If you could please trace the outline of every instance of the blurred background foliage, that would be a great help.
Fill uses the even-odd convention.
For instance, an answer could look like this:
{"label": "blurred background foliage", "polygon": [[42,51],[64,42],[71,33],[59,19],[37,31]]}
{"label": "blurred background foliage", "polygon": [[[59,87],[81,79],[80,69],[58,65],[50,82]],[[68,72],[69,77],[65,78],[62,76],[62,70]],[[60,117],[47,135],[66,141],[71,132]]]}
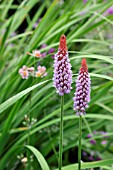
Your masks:
{"label": "blurred background foliage", "polygon": [[[112,105],[113,97],[113,30],[113,1],[109,0],[54,0],[1,0],[0,3],[0,104],[0,170],[6,169],[11,170],[29,169],[32,170],[41,169],[41,162],[45,160],[37,161],[37,156],[36,158],[32,148],[26,148],[25,145],[31,145],[38,149],[47,162],[51,170],[57,168],[58,164],[59,128],[60,98],[56,92],[52,84],[53,68],[53,56],[57,51],[59,43],[59,39],[62,34],[65,34],[67,38],[67,44],[71,61],[73,74],[73,89],[69,95],[65,95],[64,130],[64,139],[63,143],[64,147],[63,158],[63,166],[69,165],[66,170],[73,170],[73,167],[69,164],[77,163],[78,141],[78,117],[75,116],[73,109],[73,95],[75,91],[75,79],[78,73],[82,58],[87,58],[87,62],[91,78],[91,101],[87,110],[87,114],[83,119],[82,161],[86,162],[102,160],[112,158],[113,152],[113,103]],[[18,72],[23,65],[37,69],[37,66],[46,66],[47,76],[43,77],[35,77],[29,76],[28,79],[22,79]],[[97,161],[82,168],[90,168],[99,167],[96,169],[111,169],[113,160],[98,164]],[[27,52],[32,53],[32,51],[36,49],[45,54],[44,57],[39,57],[39,58],[28,55]],[[41,47],[45,44],[47,45],[43,48]],[[54,52],[50,52],[52,48]],[[31,153],[28,149],[32,150]]]}

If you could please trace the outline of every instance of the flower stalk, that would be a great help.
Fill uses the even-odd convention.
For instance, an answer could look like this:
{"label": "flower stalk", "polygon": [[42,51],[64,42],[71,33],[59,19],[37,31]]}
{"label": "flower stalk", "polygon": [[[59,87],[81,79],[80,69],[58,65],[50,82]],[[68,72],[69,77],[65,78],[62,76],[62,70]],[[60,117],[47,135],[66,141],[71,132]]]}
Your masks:
{"label": "flower stalk", "polygon": [[81,170],[81,148],[82,132],[82,116],[86,114],[85,109],[88,108],[88,104],[90,101],[90,84],[91,84],[90,80],[90,76],[88,72],[88,68],[86,63],[86,59],[84,59],[86,58],[82,59],[81,67],[79,71],[79,74],[76,81],[76,90],[74,98],[73,97],[74,103],[74,110],[76,111],[76,115],[79,116],[79,138],[78,155],[78,170]]}
{"label": "flower stalk", "polygon": [[59,152],[59,170],[63,169],[62,168],[62,160],[63,146],[63,112],[64,100],[64,96],[61,96],[61,109],[60,122],[60,139]]}
{"label": "flower stalk", "polygon": [[60,123],[60,133],[59,150],[59,170],[63,169],[62,168],[62,161],[63,145],[63,114],[64,98],[64,94],[66,94],[70,93],[71,89],[72,78],[72,74],[70,60],[68,56],[68,52],[66,42],[66,36],[64,35],[63,34],[60,38],[60,42],[59,46],[58,51],[55,55],[54,60],[54,71],[53,80],[53,84],[56,89],[56,91],[61,97],[61,106]]}
{"label": "flower stalk", "polygon": [[79,116],[79,141],[78,154],[78,170],[81,170],[81,146],[82,132],[82,116]]}

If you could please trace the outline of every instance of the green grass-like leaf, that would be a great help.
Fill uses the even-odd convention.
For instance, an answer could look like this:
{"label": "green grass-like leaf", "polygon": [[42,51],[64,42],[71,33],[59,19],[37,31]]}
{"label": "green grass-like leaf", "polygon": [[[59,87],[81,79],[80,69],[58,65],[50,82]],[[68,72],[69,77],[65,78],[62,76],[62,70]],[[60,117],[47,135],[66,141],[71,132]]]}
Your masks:
{"label": "green grass-like leaf", "polygon": [[[105,160],[94,162],[92,162],[82,163],[81,166],[82,169],[89,168],[95,168],[99,167],[99,168],[104,166],[107,165],[112,165],[113,161],[113,159],[107,159],[109,160]],[[78,170],[78,164],[74,164],[76,165],[70,165],[66,167],[61,168],[64,170]]]}
{"label": "green grass-like leaf", "polygon": [[50,170],[50,169],[46,161],[42,155],[37,149],[32,146],[26,145],[25,147],[29,149],[35,156],[37,159],[37,160],[39,163],[42,169],[43,170]]}

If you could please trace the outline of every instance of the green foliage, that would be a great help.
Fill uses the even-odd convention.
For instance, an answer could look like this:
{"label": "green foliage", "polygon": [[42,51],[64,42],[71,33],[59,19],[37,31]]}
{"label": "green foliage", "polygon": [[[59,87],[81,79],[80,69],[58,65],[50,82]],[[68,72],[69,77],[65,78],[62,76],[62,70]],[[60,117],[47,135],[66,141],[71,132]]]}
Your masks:
{"label": "green foliage", "polygon": [[[113,159],[109,159],[107,160],[95,162],[92,162],[84,163],[80,166],[82,166],[82,169],[89,168],[103,167],[105,166],[103,165],[108,165],[112,164],[113,160]],[[76,164],[74,165],[70,165],[66,167],[63,168],[63,170],[70,170],[68,169],[73,170],[77,170],[78,169],[78,165]]]}
{"label": "green foliage", "polygon": [[42,170],[46,170],[44,169],[49,170],[50,170],[44,158],[39,151],[32,146],[27,145],[26,147],[31,150],[36,157],[38,161],[39,162],[42,169]]}
{"label": "green foliage", "polygon": [[[89,162],[88,158],[82,155],[83,162],[82,164],[82,168],[99,168],[108,169],[112,168],[113,161],[112,157],[113,151],[113,127],[112,123],[113,119],[113,108],[112,104],[113,98],[113,48],[112,44],[113,38],[112,30],[113,26],[113,15],[105,15],[106,10],[113,5],[113,1],[109,0],[106,2],[99,0],[96,2],[92,0],[84,4],[81,0],[72,0],[63,2],[56,0],[55,1],[49,0],[41,1],[43,0],[21,0],[17,2],[13,0],[2,0],[0,6],[0,21],[1,25],[0,30],[0,170],[34,169],[42,170],[57,169],[58,165],[59,128],[60,102],[60,98],[53,87],[52,83],[53,69],[53,60],[50,54],[47,53],[45,58],[42,59],[34,58],[25,53],[37,49],[42,53],[47,52],[50,48],[54,47],[57,51],[61,34],[65,34],[67,38],[67,44],[71,61],[73,74],[73,89],[69,95],[65,95],[64,108],[64,141],[63,170],[71,170],[76,169],[78,165],[73,163],[77,163],[78,129],[78,117],[75,116],[73,109],[73,95],[75,91],[75,81],[81,62],[81,58],[86,58],[91,78],[91,101],[87,110],[87,115],[83,118],[82,151],[87,152],[88,157],[94,152],[94,161],[98,157],[102,157],[102,161]],[[37,61],[47,68],[48,75],[45,77],[32,78],[30,77],[26,80],[21,79],[21,77],[18,73],[19,68],[26,64],[29,67],[33,66],[37,67]],[[96,141],[96,145],[91,145],[90,140],[86,137],[90,132]],[[42,18],[37,27],[33,29],[33,26],[39,18]],[[108,138],[104,138],[105,134],[100,134],[101,131],[106,131]],[[28,159],[27,163],[22,161],[26,156]],[[47,47],[41,49],[41,45],[47,44]],[[104,140],[108,142],[104,145],[100,144]],[[33,161],[29,160],[32,155],[33,157]],[[94,133],[95,130],[99,133]],[[16,34],[12,36],[15,32]]]}

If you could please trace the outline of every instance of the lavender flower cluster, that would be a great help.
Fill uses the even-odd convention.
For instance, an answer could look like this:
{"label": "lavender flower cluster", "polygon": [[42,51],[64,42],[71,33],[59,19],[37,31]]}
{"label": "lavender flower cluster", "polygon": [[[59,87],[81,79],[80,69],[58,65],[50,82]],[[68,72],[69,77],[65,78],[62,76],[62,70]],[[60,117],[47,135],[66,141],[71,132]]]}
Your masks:
{"label": "lavender flower cluster", "polygon": [[60,40],[60,44],[59,49],[57,54],[56,52],[54,63],[54,75],[53,79],[54,83],[53,83],[56,89],[58,94],[62,96],[66,93],[66,94],[70,93],[72,80],[72,74],[70,61],[68,57],[68,53],[66,45],[66,39],[65,35],[62,35]]}
{"label": "lavender flower cluster", "polygon": [[88,72],[88,69],[86,63],[86,59],[82,59],[82,65],[79,71],[79,74],[76,81],[76,88],[75,97],[73,98],[74,102],[74,110],[77,111],[76,115],[81,115],[85,114],[85,109],[88,108],[88,102],[90,102],[90,84],[91,84],[90,80],[90,76]]}
{"label": "lavender flower cluster", "polygon": [[54,85],[57,90],[57,93],[62,96],[65,92],[66,94],[70,93],[72,80],[72,75],[71,66],[69,62],[70,62],[69,58],[68,57],[68,52],[65,53],[65,52],[61,54],[60,51],[55,55],[54,66],[54,76],[53,81],[54,79]]}

